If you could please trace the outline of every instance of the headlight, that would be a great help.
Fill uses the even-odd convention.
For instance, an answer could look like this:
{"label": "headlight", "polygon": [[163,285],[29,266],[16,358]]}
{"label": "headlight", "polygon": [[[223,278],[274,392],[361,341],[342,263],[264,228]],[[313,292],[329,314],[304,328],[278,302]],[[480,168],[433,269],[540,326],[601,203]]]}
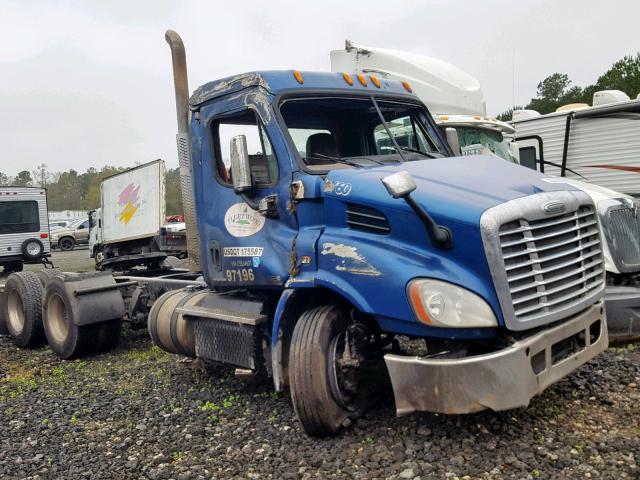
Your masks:
{"label": "headlight", "polygon": [[498,327],[497,320],[490,306],[478,295],[466,289],[446,282],[428,279],[417,279],[410,282],[407,289],[410,302],[417,317],[420,321],[430,326],[438,327],[459,328]]}

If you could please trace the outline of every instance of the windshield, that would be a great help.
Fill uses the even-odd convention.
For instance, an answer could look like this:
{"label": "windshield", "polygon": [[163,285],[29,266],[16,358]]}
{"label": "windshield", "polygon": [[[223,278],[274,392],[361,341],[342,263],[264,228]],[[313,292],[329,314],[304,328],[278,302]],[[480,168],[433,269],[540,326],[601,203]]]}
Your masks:
{"label": "windshield", "polygon": [[[321,173],[331,169],[369,166],[411,160],[438,157],[446,154],[446,149],[432,124],[428,120],[428,114],[422,105],[385,100],[376,100],[384,121],[380,117],[371,98],[316,98],[287,99],[281,106],[280,110],[292,142],[305,166],[311,171]],[[402,155],[398,153],[398,148],[402,150]]]}
{"label": "windshield", "polygon": [[501,133],[494,130],[474,128],[470,127],[456,127],[458,134],[462,155],[468,155],[493,154],[509,162],[518,163],[518,159],[513,156],[509,148],[509,141],[505,139]]}

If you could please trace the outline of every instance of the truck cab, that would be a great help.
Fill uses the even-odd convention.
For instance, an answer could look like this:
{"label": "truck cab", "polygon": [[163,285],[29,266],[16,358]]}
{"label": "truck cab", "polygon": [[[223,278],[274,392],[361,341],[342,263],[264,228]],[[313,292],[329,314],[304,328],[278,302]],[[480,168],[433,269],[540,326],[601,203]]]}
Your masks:
{"label": "truck cab", "polygon": [[412,85],[363,74],[286,71],[250,72],[199,86],[187,102],[183,44],[176,33],[169,31],[166,39],[172,47],[179,129],[178,139],[187,232],[208,288],[190,293],[169,293],[155,303],[148,319],[152,339],[167,351],[223,362],[272,377],[276,391],[289,387],[298,417],[309,435],[331,435],[362,412],[389,378],[399,414],[421,411],[465,413],[486,409],[501,410],[528,405],[530,398],[606,348],[608,340],[603,306],[604,270],[595,209],[589,196],[571,186],[546,183],[541,175],[491,156],[454,157],[427,108],[412,91]]}

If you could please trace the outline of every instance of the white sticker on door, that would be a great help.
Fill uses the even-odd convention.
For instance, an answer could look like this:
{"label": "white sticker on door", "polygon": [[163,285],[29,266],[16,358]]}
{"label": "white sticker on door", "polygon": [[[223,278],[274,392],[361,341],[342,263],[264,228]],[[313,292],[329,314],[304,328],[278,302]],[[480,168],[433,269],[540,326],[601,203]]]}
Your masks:
{"label": "white sticker on door", "polygon": [[231,206],[227,211],[225,215],[225,227],[230,234],[235,237],[247,237],[253,235],[261,230],[265,223],[265,218],[259,213],[251,208],[245,203],[238,203]]}

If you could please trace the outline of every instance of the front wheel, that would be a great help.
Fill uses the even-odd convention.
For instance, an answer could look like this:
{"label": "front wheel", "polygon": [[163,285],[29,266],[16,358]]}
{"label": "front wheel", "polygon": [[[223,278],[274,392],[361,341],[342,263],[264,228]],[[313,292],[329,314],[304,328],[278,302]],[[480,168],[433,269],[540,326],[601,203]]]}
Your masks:
{"label": "front wheel", "polygon": [[304,312],[299,319],[294,329],[289,354],[289,379],[292,402],[297,415],[307,434],[320,437],[337,434],[340,428],[349,424],[351,418],[357,418],[371,401],[369,385],[376,382],[368,378],[372,368],[377,365],[372,339],[375,337],[369,333],[364,325],[351,320],[346,311],[334,305],[313,308]]}
{"label": "front wheel", "polygon": [[61,251],[69,251],[74,249],[75,245],[75,241],[73,238],[69,237],[64,237],[59,240],[58,245]]}

